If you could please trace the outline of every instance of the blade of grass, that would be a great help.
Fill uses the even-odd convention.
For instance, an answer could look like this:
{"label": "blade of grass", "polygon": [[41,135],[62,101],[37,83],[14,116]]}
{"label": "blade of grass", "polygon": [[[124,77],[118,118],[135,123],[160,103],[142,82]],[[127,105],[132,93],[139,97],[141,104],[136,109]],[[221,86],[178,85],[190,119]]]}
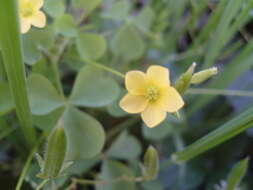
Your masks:
{"label": "blade of grass", "polygon": [[15,103],[17,116],[19,120],[23,133],[28,144],[30,145],[34,144],[35,140],[35,130],[32,125],[32,119],[31,115],[28,101],[26,84],[25,77],[25,73],[23,61],[21,42],[19,30],[18,13],[17,4],[16,0],[10,0],[6,1],[0,1],[0,24],[1,28],[0,33],[0,43],[5,67],[13,98]]}
{"label": "blade of grass", "polygon": [[251,0],[247,0],[249,1],[244,3],[246,4],[243,7],[242,5],[242,9],[239,14],[235,17],[235,21],[231,24],[231,26],[229,30],[230,32],[225,35],[224,36],[224,41],[227,42],[231,39],[232,35],[234,35],[238,30],[239,29],[245,25],[251,18],[252,17],[248,15],[251,13],[249,13],[253,6],[253,1]]}
{"label": "blade of grass", "polygon": [[212,31],[216,28],[215,27],[219,21],[220,18],[226,6],[227,0],[220,0],[217,6],[214,10],[208,21],[208,22],[201,31],[200,33],[194,41],[193,46],[195,48],[199,46],[201,44],[203,44],[203,40],[204,41],[210,37],[210,32],[214,32]]}
{"label": "blade of grass", "polygon": [[239,115],[233,119],[227,122],[217,129],[213,131],[208,134],[187,147],[181,151],[177,152],[172,155],[172,160],[178,163],[181,163],[189,160],[210,149],[220,144],[241,133],[247,129],[253,126],[253,106],[250,107],[250,108]]}
{"label": "blade of grass", "polygon": [[224,37],[227,36],[227,35],[232,32],[228,29],[231,27],[229,27],[232,20],[236,15],[242,4],[242,1],[244,0],[230,0],[226,6],[223,14],[218,25],[213,37],[210,40],[208,47],[208,51],[205,57],[205,59],[203,67],[205,68],[209,67],[213,64],[215,59],[216,59],[219,54],[219,52],[224,45],[226,44],[225,39],[228,39]]}

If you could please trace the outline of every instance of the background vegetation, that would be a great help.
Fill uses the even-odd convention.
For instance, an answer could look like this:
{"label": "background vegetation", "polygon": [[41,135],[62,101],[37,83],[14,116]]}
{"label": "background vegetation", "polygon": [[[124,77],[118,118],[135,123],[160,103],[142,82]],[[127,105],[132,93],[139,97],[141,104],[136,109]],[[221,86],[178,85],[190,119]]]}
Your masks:
{"label": "background vegetation", "polygon": [[[242,177],[240,189],[248,190],[253,188],[251,158],[253,151],[252,131],[253,121],[253,73],[252,69],[253,63],[252,16],[253,0],[247,0],[99,0],[46,0],[42,9],[47,15],[47,26],[43,29],[33,28],[19,40],[16,9],[10,3],[0,2],[0,45],[2,53],[0,57],[0,178],[1,189],[36,189],[42,180],[37,177],[40,167],[33,154],[37,152],[47,161],[46,139],[56,126],[63,125],[67,139],[67,151],[65,159],[75,161],[65,172],[54,180],[50,180],[43,188],[54,189],[138,190],[210,190],[215,189],[234,190]],[[186,105],[180,113],[181,117],[177,118],[171,115],[164,122],[154,129],[146,128],[137,115],[129,115],[121,110],[118,105],[119,100],[125,92],[122,74],[130,70],[144,70],[150,65],[154,64],[166,66],[170,69],[173,83],[193,62],[197,62],[197,71],[217,65],[219,71],[218,75],[199,86],[188,89],[184,96]],[[137,177],[141,175],[140,164],[149,145],[154,145],[159,155],[160,167],[157,179],[144,182]],[[51,153],[60,155],[64,149],[57,146]],[[24,61],[27,80],[23,80],[24,72]],[[223,186],[217,186],[222,181]]]}

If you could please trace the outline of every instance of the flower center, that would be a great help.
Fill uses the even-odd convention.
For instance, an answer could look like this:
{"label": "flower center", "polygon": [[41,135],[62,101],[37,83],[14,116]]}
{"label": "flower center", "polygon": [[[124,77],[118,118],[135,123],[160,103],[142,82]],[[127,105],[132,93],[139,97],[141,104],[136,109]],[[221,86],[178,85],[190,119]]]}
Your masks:
{"label": "flower center", "polygon": [[33,15],[34,11],[33,7],[31,6],[33,5],[27,4],[25,6],[21,7],[21,12],[20,10],[21,16],[25,17],[29,17]]}
{"label": "flower center", "polygon": [[156,101],[159,97],[160,93],[158,88],[154,86],[150,86],[146,89],[146,93],[145,95],[147,99],[151,102],[152,102]]}

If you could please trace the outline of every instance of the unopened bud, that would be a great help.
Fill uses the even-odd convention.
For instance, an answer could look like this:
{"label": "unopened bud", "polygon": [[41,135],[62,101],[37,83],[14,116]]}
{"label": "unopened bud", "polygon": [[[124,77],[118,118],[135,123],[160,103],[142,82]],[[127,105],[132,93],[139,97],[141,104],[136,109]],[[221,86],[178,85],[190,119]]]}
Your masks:
{"label": "unopened bud", "polygon": [[214,67],[207,69],[194,74],[192,77],[191,82],[193,84],[199,84],[205,81],[211,77],[217,74],[218,72],[217,67]]}
{"label": "unopened bud", "polygon": [[182,94],[186,91],[189,86],[191,82],[192,77],[194,72],[195,66],[196,68],[196,63],[194,62],[188,69],[185,73],[182,74],[176,82],[175,85],[176,88],[179,93]]}
{"label": "unopened bud", "polygon": [[64,131],[64,127],[62,122],[61,119],[54,130],[53,128],[53,130],[49,136],[48,143],[45,156],[45,160],[43,165],[42,172],[36,176],[45,179],[50,179],[58,177],[60,173],[65,158],[67,142],[66,141],[66,136]]}
{"label": "unopened bud", "polygon": [[143,171],[143,177],[148,180],[151,180],[156,178],[158,173],[159,167],[159,162],[158,155],[156,149],[152,146],[150,146],[146,152],[144,156]]}

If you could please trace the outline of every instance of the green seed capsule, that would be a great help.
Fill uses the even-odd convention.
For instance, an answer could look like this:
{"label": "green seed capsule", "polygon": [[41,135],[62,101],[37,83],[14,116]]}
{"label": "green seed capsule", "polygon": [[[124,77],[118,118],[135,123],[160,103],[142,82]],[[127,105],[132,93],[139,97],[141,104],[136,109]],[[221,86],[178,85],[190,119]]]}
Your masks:
{"label": "green seed capsule", "polygon": [[212,67],[212,68],[204,70],[194,74],[192,77],[191,82],[193,84],[199,84],[205,81],[211,77],[217,74],[218,72],[217,68],[216,67]]}
{"label": "green seed capsule", "polygon": [[67,144],[66,140],[66,136],[64,130],[63,123],[60,121],[57,126],[51,133],[49,136],[47,148],[45,157],[44,166],[41,173],[37,175],[38,177],[46,179],[51,178],[55,178],[59,176],[65,157]]}

